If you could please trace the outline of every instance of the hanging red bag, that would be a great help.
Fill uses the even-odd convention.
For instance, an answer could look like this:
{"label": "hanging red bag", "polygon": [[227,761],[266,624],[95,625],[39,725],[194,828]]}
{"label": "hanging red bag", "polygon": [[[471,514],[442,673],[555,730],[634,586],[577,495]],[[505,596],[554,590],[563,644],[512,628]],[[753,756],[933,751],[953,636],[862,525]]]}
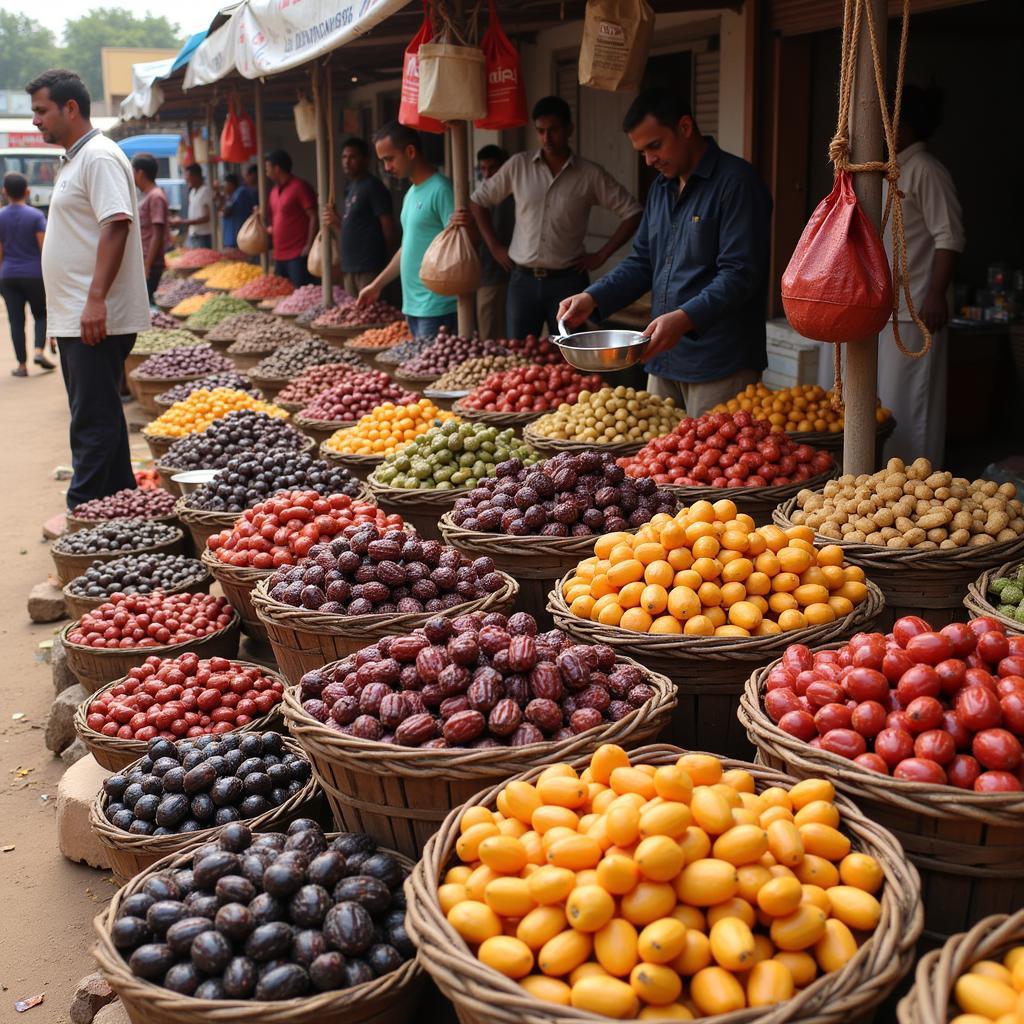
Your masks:
{"label": "hanging red bag", "polygon": [[858,203],[848,171],[839,171],[836,176],[834,188],[813,212],[798,242],[782,278],[781,291],[784,310],[791,326],[806,338],[826,342],[853,342],[874,336],[882,330],[892,313],[892,278],[889,263],[879,234]]}
{"label": "hanging red bag", "polygon": [[234,97],[230,96],[228,103],[228,113],[221,133],[220,140],[219,154],[222,161],[230,163],[243,163],[250,155],[243,144],[239,122],[235,107]]}
{"label": "hanging red bag", "polygon": [[527,123],[527,107],[525,91],[520,74],[520,62],[518,52],[501,27],[494,1],[489,0],[489,23],[481,42],[486,64],[487,116],[473,122],[476,128],[498,130],[519,127]]}
{"label": "hanging red bag", "polygon": [[238,114],[238,130],[245,156],[243,159],[247,160],[256,155],[257,150],[255,125],[251,117],[244,110]]}
{"label": "hanging red bag", "polygon": [[419,49],[422,44],[432,42],[433,33],[425,0],[424,1],[424,20],[420,29],[407,46],[404,55],[400,105],[398,119],[401,124],[423,131],[440,134],[444,131],[443,123],[435,119],[420,114],[418,110],[419,98]]}

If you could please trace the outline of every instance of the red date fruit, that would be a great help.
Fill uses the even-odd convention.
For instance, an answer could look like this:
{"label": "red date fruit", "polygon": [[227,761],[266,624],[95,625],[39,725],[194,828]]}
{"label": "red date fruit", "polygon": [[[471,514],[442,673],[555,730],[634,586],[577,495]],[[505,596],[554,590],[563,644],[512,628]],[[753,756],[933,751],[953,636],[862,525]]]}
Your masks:
{"label": "red date fruit", "polygon": [[1000,705],[1003,722],[1011,731],[1019,736],[1024,736],[1024,690],[1017,690],[1007,693],[1000,698]]}
{"label": "red date fruit", "polygon": [[359,697],[359,709],[365,715],[378,715],[382,699],[391,692],[387,684],[374,682],[365,686]]}
{"label": "red date fruit", "polygon": [[784,731],[808,742],[812,737],[817,737],[817,730],[812,716],[806,711],[800,710],[786,713],[778,722],[779,727]]}
{"label": "red date fruit", "polygon": [[835,728],[821,736],[820,748],[851,760],[866,752],[866,742],[863,736],[849,728]]}
{"label": "red date fruit", "polygon": [[883,673],[866,667],[855,667],[850,669],[843,679],[842,685],[849,697],[858,701],[872,700],[881,702],[889,695],[889,681]]}
{"label": "red date fruit", "polygon": [[489,677],[482,677],[473,680],[468,689],[466,695],[470,707],[474,709],[485,713],[490,711],[498,702],[502,698],[504,691],[499,677],[497,681]]}
{"label": "red date fruit", "polygon": [[920,634],[932,631],[930,625],[923,619],[917,616],[903,616],[894,623],[892,633],[899,646],[905,649],[912,638]]}
{"label": "red date fruit", "polygon": [[943,729],[933,729],[920,733],[916,738],[914,744],[914,754],[916,758],[933,761],[941,766],[945,766],[953,760],[956,754],[956,745],[952,736]]}
{"label": "red date fruit", "polygon": [[794,691],[789,687],[782,687],[766,692],[764,699],[765,709],[773,721],[777,723],[783,715],[791,711],[800,710],[799,701]]}
{"label": "red date fruit", "polygon": [[942,692],[941,681],[937,671],[931,665],[917,664],[910,668],[900,677],[896,689],[897,696],[904,705],[909,705],[916,697],[936,697]]}
{"label": "red date fruit", "polygon": [[928,631],[912,636],[905,646],[905,650],[916,662],[933,666],[953,656],[953,644],[949,637],[937,632]]}
{"label": "red date fruit", "polygon": [[828,733],[838,730],[847,730],[851,727],[852,711],[846,704],[836,703],[829,703],[818,709],[814,715],[815,726],[819,734],[823,736]]}
{"label": "red date fruit", "polygon": [[378,715],[381,722],[387,729],[395,730],[408,714],[404,693],[396,692],[390,692],[381,699]]}
{"label": "red date fruit", "polygon": [[[807,697],[813,707],[820,708],[828,704],[839,702],[843,699],[843,691],[837,684],[825,681],[817,680],[809,684],[802,695]],[[797,682],[799,687],[799,676]]]}
{"label": "red date fruit", "polygon": [[429,646],[429,642],[424,636],[417,634],[412,634],[391,638],[390,656],[400,662],[407,663],[414,662],[419,652]]}
{"label": "red date fruit", "polygon": [[556,660],[556,664],[561,675],[564,685],[571,691],[583,690],[589,683],[590,667],[579,654],[573,649],[559,654]]}
{"label": "red date fruit", "polygon": [[572,731],[577,734],[596,727],[602,723],[602,717],[600,712],[592,708],[579,708],[571,714],[569,724]]}
{"label": "red date fruit", "polygon": [[893,777],[909,781],[936,784],[944,784],[948,781],[946,774],[941,766],[932,761],[911,757],[900,762],[893,771]]}
{"label": "red date fruit", "polygon": [[462,695],[446,698],[440,705],[438,711],[441,718],[445,721],[457,714],[464,711],[469,710],[469,705],[468,698]]}
{"label": "red date fruit", "polygon": [[885,760],[875,753],[871,752],[867,752],[854,758],[854,763],[866,769],[883,774],[889,774],[889,767]]}
{"label": "red date fruit", "polygon": [[524,713],[526,720],[536,726],[544,732],[550,734],[555,732],[563,726],[563,715],[561,707],[553,700],[537,698],[527,704]]}
{"label": "red date fruit", "polygon": [[1001,629],[984,632],[977,637],[976,653],[988,664],[996,665],[1009,655],[1009,645],[1005,633]]}
{"label": "red date fruit", "polygon": [[379,740],[384,733],[384,729],[378,719],[367,714],[362,714],[356,718],[348,728],[353,736],[368,740]]}
{"label": "red date fruit", "polygon": [[964,658],[973,651],[976,644],[976,638],[969,625],[965,623],[951,623],[941,628],[940,633],[948,638],[953,645],[954,657],[960,659]]}
{"label": "red date fruit", "polygon": [[913,755],[914,745],[914,738],[909,732],[901,729],[886,727],[875,737],[874,750],[892,768]]}
{"label": "red date fruit", "polygon": [[554,663],[547,662],[536,665],[532,670],[529,677],[530,690],[534,697],[556,701],[560,700],[565,692],[559,670]]}
{"label": "red date fruit", "polygon": [[1020,741],[1006,729],[998,728],[989,728],[979,732],[974,736],[971,749],[974,756],[985,769],[1006,772],[1015,771],[1021,763],[1022,750]]}
{"label": "red date fruit", "polygon": [[884,707],[878,702],[873,700],[860,702],[853,710],[851,717],[851,727],[867,738],[872,738],[878,735],[885,727],[887,714]]}
{"label": "red date fruit", "polygon": [[911,701],[906,708],[907,724],[912,733],[920,733],[930,729],[938,728],[942,722],[943,708],[941,704],[935,697],[927,696],[920,696]]}
{"label": "red date fruit", "polygon": [[974,784],[981,772],[981,767],[973,756],[966,754],[957,754],[946,768],[947,776],[949,783],[960,788],[970,790],[974,788]]}
{"label": "red date fruit", "polygon": [[436,738],[437,734],[437,722],[430,713],[418,713],[407,718],[395,729],[395,739],[399,744],[413,746],[421,746]]}
{"label": "red date fruit", "polygon": [[975,733],[1001,725],[1002,713],[999,699],[994,691],[985,686],[969,685],[959,691],[956,700],[956,712],[965,726]]}
{"label": "red date fruit", "polygon": [[626,699],[633,707],[638,708],[644,705],[654,697],[656,693],[655,689],[647,683],[639,683],[632,687],[627,694]]}
{"label": "red date fruit", "polygon": [[974,790],[980,792],[1018,792],[1024,789],[1019,779],[1014,775],[1008,772],[995,770],[997,771],[985,771],[979,775],[974,784]]}
{"label": "red date fruit", "polygon": [[487,722],[483,715],[477,711],[468,709],[456,713],[446,720],[443,726],[443,736],[450,745],[464,745],[478,738],[483,732]]}
{"label": "red date fruit", "polygon": [[454,637],[447,642],[447,653],[452,662],[457,665],[464,666],[475,664],[479,656],[480,646],[476,637],[468,633],[464,633]]}
{"label": "red date fruit", "polygon": [[938,676],[942,692],[947,695],[952,696],[965,684],[967,664],[958,658],[943,660],[934,667]]}
{"label": "red date fruit", "polygon": [[509,742],[510,746],[523,746],[543,742],[544,737],[540,730],[531,723],[524,722],[514,731],[510,737]]}
{"label": "red date fruit", "polygon": [[508,646],[509,669],[516,673],[528,673],[537,663],[536,643],[532,635],[513,635]]}
{"label": "red date fruit", "polygon": [[512,736],[516,731],[522,722],[522,711],[517,703],[513,700],[507,698],[499,701],[490,712],[487,722],[490,733],[500,737]]}

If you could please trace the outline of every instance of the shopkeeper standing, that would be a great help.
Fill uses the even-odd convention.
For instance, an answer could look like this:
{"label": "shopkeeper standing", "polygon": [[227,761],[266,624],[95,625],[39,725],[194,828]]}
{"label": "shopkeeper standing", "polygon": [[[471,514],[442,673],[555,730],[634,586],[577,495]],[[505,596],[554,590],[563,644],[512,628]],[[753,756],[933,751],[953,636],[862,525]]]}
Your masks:
{"label": "shopkeeper standing", "polygon": [[647,353],[648,389],[652,394],[672,398],[692,416],[699,416],[757,380],[767,364],[765,318],[768,280],[771,198],[751,164],[720,149],[713,139],[702,136],[687,103],[664,89],[642,91],[628,110],[622,125],[632,144],[661,175],[651,187],[643,217],[629,256],[604,278],[562,302],[558,315],[573,327],[595,313],[604,319],[651,290],[653,320],[644,331],[652,339]]}

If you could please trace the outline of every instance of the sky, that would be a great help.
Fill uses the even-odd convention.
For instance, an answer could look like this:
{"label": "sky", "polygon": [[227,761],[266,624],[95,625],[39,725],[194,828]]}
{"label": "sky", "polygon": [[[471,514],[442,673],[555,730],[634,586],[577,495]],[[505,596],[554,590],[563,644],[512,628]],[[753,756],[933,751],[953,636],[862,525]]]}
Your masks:
{"label": "sky", "polygon": [[43,5],[37,0],[2,0],[5,10],[24,14],[52,29],[57,34],[59,42],[65,20],[79,15],[89,8],[101,6],[120,6],[130,9],[140,18],[147,12],[157,16],[163,15],[180,27],[183,37],[206,28],[218,10],[227,5],[227,0],[189,0],[184,4],[179,0],[149,0],[142,9],[127,0],[96,0],[90,3],[79,0],[51,0]]}

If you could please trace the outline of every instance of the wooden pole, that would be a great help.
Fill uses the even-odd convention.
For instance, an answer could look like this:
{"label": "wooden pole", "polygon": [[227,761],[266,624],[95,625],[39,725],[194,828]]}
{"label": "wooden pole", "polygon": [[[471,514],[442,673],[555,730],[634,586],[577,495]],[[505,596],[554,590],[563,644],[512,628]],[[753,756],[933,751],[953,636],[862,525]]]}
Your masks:
{"label": "wooden pole", "polygon": [[[464,121],[458,121],[450,124],[451,160],[455,210],[468,209],[469,201],[469,179],[468,124]],[[460,336],[469,337],[476,328],[476,303],[474,293],[458,295],[458,327]],[[465,0],[455,0],[455,10],[456,20],[460,30],[465,30]]]}
{"label": "wooden pole", "polygon": [[214,115],[213,110],[214,104],[211,100],[206,107],[207,151],[207,182],[211,191],[210,220],[210,228],[211,244],[214,249],[219,249],[219,220],[213,200],[215,173],[214,132]]}
{"label": "wooden pole", "polygon": [[[845,346],[846,362],[844,377],[845,421],[843,463],[845,473],[858,475],[875,471],[878,335]],[[883,160],[883,130],[866,18],[861,18],[849,129],[852,163]],[[882,211],[882,177],[874,172],[853,175],[853,187],[863,210],[876,226],[880,227]],[[880,48],[881,74],[884,80],[888,13],[886,0],[868,0]]]}
{"label": "wooden pole", "polygon": [[[263,102],[261,82],[257,79],[253,84],[253,90],[254,114],[257,152],[256,156],[258,203],[261,218],[265,221],[269,212],[267,204],[267,184],[263,166],[264,154],[264,129]],[[269,273],[270,265],[270,252],[265,252],[260,255],[260,263],[264,274]]]}
{"label": "wooden pole", "polygon": [[[325,70],[314,64],[311,71],[317,132],[315,141],[317,185],[316,189],[318,204],[324,204],[328,191],[329,169],[328,164],[329,157],[325,131],[325,112],[324,91],[325,87],[329,87],[329,77]],[[332,275],[330,245],[330,232],[321,233],[322,274],[321,279],[323,304],[329,308],[333,303]]]}

